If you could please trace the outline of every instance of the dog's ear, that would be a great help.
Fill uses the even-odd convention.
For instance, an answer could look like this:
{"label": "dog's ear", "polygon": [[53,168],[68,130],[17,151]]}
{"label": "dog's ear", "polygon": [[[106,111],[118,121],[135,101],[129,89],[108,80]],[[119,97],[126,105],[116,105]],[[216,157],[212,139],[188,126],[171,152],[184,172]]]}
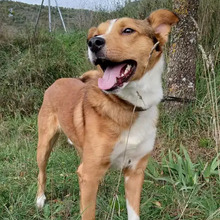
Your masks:
{"label": "dog's ear", "polygon": [[97,28],[95,27],[91,27],[88,32],[87,39],[88,40],[93,37],[95,33],[97,30]]}
{"label": "dog's ear", "polygon": [[147,19],[150,24],[154,30],[156,38],[157,38],[161,45],[164,45],[168,40],[168,36],[171,30],[171,26],[177,23],[178,23],[179,19],[174,13],[168,10],[164,9],[160,9],[151,13],[149,17]]}

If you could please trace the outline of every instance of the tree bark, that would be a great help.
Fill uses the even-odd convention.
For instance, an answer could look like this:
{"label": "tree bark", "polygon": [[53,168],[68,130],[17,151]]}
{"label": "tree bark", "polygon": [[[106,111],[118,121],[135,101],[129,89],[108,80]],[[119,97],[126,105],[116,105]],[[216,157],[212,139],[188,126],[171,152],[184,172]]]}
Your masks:
{"label": "tree bark", "polygon": [[[192,100],[195,98],[196,80],[196,70],[197,36],[197,28],[195,22],[197,19],[197,13],[199,4],[199,0],[173,0],[173,11],[180,17],[180,21],[176,27],[174,27],[171,37],[171,45],[169,53],[169,58],[167,76],[166,80],[167,84],[167,91],[166,95],[168,96],[182,98],[181,100],[186,101]],[[176,102],[169,102],[169,105],[173,106],[179,106],[180,104]]]}

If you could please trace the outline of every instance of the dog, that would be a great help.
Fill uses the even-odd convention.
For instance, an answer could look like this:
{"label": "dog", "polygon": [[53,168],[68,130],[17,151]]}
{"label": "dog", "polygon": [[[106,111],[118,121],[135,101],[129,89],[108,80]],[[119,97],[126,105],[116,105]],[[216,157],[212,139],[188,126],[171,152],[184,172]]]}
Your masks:
{"label": "dog", "polygon": [[85,73],[79,78],[67,78],[59,79],[46,90],[38,118],[38,136],[37,159],[39,170],[38,181],[37,204],[39,208],[43,207],[45,202],[46,165],[51,151],[61,129],[80,153],[81,161],[77,171],[80,189],[80,209],[83,220],[95,220],[96,199],[99,183],[109,168],[114,167],[122,170],[125,178],[125,190],[128,220],[139,220],[140,202],[144,173],[149,156],[153,149],[156,135],[156,128],[158,117],[157,106],[163,96],[161,77],[164,65],[163,47],[168,40],[168,36],[171,30],[171,26],[177,23],[179,19],[172,11],[160,9],[151,13],[149,17],[143,20],[138,20],[130,18],[121,18],[107,21],[89,30],[87,43],[89,60],[99,68]]}

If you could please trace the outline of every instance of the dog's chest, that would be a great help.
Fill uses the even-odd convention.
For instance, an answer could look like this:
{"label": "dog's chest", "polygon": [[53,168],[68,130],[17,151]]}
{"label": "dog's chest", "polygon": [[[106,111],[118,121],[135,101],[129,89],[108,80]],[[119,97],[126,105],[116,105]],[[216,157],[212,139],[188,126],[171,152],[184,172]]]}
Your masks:
{"label": "dog's chest", "polygon": [[144,156],[152,151],[153,149],[156,133],[157,109],[155,105],[145,112],[141,112],[138,117],[129,130],[124,131],[121,135],[118,141],[114,147],[113,151],[111,155],[111,164],[113,168],[120,169],[126,167],[135,167],[139,160]]}

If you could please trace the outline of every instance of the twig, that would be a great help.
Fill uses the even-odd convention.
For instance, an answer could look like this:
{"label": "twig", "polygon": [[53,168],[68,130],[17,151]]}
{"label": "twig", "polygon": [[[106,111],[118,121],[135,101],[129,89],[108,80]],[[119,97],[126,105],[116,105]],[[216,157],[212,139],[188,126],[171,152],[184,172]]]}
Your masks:
{"label": "twig", "polygon": [[159,41],[157,41],[152,48],[148,58],[148,62],[149,62],[154,50],[155,50],[157,46],[159,43]]}
{"label": "twig", "polygon": [[162,100],[161,101],[161,102],[170,101],[178,102],[183,103],[190,103],[194,101],[195,101],[195,99],[191,99],[178,97],[170,96],[164,96]]}
{"label": "twig", "polygon": [[[198,46],[202,54],[202,57],[205,67],[205,72],[207,80],[207,85],[208,93],[210,96],[210,97],[212,108],[213,129],[213,134],[216,146],[216,150],[217,154],[219,152],[220,140],[220,121],[219,117],[218,100],[216,88],[217,88],[216,81],[216,74],[214,68],[214,64],[212,60],[211,55],[207,56],[207,54],[201,44],[198,45]],[[198,25],[194,18],[191,15],[191,18],[193,21],[197,30],[197,36],[199,37],[200,30]],[[206,72],[206,69],[208,72],[211,71],[213,78],[212,80],[210,74]],[[220,176],[220,167],[218,167],[219,173],[219,178]]]}
{"label": "twig", "polygon": [[206,220],[213,220],[213,218],[216,214],[216,217],[220,212],[220,208],[219,208],[209,216]]}

